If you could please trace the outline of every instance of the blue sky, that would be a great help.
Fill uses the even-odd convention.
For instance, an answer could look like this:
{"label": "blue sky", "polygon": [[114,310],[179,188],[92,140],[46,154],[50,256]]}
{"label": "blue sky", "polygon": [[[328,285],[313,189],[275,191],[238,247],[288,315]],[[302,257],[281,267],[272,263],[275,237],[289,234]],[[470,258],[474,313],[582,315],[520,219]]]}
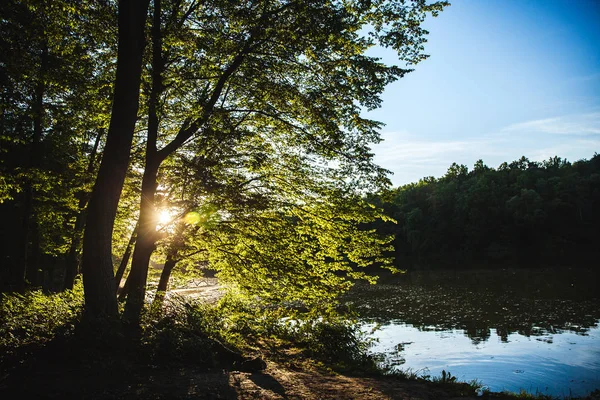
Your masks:
{"label": "blue sky", "polygon": [[[574,0],[568,1],[546,0],[451,0],[452,4],[439,17],[428,20],[426,26],[430,33],[425,50],[431,57],[416,66],[414,71],[387,88],[383,98],[383,107],[366,115],[385,123],[382,134],[385,141],[373,148],[378,164],[394,172],[391,178],[395,186],[416,181],[425,176],[442,176],[453,161],[471,167],[480,157],[489,167],[497,167],[500,163],[517,159],[524,155],[533,160],[542,160],[557,155],[573,161],[591,157],[600,150],[600,0]],[[371,53],[392,64],[398,64],[392,51],[374,49]]]}

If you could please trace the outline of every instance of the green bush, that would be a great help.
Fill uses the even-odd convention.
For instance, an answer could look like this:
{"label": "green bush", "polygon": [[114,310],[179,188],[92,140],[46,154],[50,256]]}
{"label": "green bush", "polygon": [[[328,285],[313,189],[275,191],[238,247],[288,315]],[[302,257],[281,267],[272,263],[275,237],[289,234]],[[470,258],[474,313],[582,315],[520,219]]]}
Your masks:
{"label": "green bush", "polygon": [[289,359],[290,354],[285,350],[294,349],[297,356],[317,361],[335,369],[344,371],[377,372],[375,360],[368,353],[370,342],[357,321],[353,319],[330,310],[322,312],[300,312],[294,309],[262,304],[258,301],[251,302],[233,294],[227,294],[216,304],[209,304],[201,302],[191,302],[187,299],[175,297],[168,298],[162,315],[149,314],[144,325],[145,344],[150,347],[154,357],[163,359],[192,360],[208,359],[207,349],[212,350],[215,357],[215,342],[237,351],[242,351],[246,353],[271,352],[271,356],[283,355],[282,359]]}
{"label": "green bush", "polygon": [[309,357],[326,364],[338,370],[349,372],[353,371],[368,372],[378,372],[375,360],[368,352],[372,342],[362,330],[359,322],[342,315],[331,314],[324,317],[306,319],[292,320],[287,322],[282,336],[299,348]]}
{"label": "green bush", "polygon": [[296,348],[298,356],[313,359],[335,369],[345,371],[377,372],[377,367],[375,361],[368,351],[372,342],[352,315],[338,313],[334,308],[326,307],[320,310],[304,310],[293,307],[278,306],[271,304],[261,304],[257,301],[251,302],[230,294],[222,299],[218,307],[223,316],[222,337],[231,342],[242,342],[239,346],[255,344],[262,348],[267,341],[275,353],[285,349]]}
{"label": "green bush", "polygon": [[1,294],[0,299],[0,353],[5,355],[12,354],[23,347],[31,345],[42,345],[51,340],[57,335],[68,335],[72,333],[81,316],[83,308],[83,291],[81,285],[76,285],[75,289],[56,294],[46,294],[39,290],[29,291],[24,294]]}
{"label": "green bush", "polygon": [[221,343],[222,320],[218,307],[204,303],[191,301],[182,297],[173,296],[166,300],[162,313],[158,313],[154,310],[146,315],[142,323],[143,332],[142,345],[148,350],[148,354],[153,361],[182,362],[211,367],[217,363],[214,352],[215,343]]}

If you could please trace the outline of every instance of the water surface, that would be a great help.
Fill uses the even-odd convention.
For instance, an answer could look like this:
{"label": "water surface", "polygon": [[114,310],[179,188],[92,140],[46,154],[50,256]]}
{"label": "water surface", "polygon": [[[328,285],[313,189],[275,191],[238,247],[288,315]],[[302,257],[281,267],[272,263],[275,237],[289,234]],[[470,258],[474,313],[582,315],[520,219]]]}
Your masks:
{"label": "water surface", "polygon": [[382,363],[391,368],[410,369],[422,375],[439,376],[444,369],[463,381],[479,380],[492,391],[507,390],[517,392],[523,390],[557,396],[583,396],[600,387],[600,301],[597,288],[598,275],[588,270],[561,270],[449,272],[412,273],[376,286],[359,286],[347,299],[347,303],[354,307],[365,321],[365,329],[381,327],[371,335],[378,340],[371,351],[381,356]]}

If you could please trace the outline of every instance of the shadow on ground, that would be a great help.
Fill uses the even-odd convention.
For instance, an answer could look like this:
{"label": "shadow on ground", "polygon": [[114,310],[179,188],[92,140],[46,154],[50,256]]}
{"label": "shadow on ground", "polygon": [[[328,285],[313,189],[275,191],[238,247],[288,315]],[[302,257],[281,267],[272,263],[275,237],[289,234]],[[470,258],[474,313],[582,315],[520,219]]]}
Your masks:
{"label": "shadow on ground", "polygon": [[[122,345],[118,348],[79,346],[74,342],[64,342],[39,349],[9,366],[0,363],[0,399],[82,399],[86,400],[107,399],[208,399],[318,400],[350,400],[417,399],[425,400],[442,399],[476,399],[473,389],[466,386],[437,384],[420,381],[409,381],[391,377],[344,376],[308,367],[300,369],[282,366],[274,362],[268,362],[266,370],[259,372],[245,372],[223,367],[208,367],[209,363],[201,358],[183,363],[168,363],[149,360],[146,355],[134,346]],[[485,395],[482,399],[514,399],[515,397],[498,394]]]}

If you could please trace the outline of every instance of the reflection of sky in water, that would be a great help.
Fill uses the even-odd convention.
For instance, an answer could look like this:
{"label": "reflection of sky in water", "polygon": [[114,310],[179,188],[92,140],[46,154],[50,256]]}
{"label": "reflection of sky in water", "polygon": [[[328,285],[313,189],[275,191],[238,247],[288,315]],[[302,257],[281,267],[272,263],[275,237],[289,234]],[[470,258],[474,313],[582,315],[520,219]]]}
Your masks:
{"label": "reflection of sky in water", "polygon": [[[600,387],[600,327],[592,328],[584,335],[568,332],[528,337],[513,333],[508,336],[508,342],[503,342],[494,328],[490,332],[490,336],[487,340],[477,343],[468,337],[463,330],[439,331],[423,331],[407,324],[398,323],[384,326],[372,335],[379,340],[371,350],[376,353],[386,353],[389,360],[405,359],[400,369],[424,370],[423,375],[440,376],[442,370],[448,371],[462,381],[479,380],[493,391],[506,390],[516,392],[524,389],[531,393],[541,393],[556,396],[572,395],[581,396]],[[401,343],[405,343],[400,353],[397,347]]]}

